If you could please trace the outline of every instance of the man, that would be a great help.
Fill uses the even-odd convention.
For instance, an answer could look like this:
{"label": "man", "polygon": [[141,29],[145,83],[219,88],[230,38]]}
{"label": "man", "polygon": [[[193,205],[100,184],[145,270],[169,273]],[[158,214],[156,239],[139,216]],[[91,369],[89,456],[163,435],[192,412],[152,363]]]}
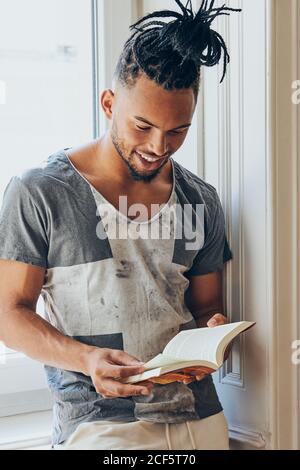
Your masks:
{"label": "man", "polygon": [[[171,158],[184,142],[197,104],[201,65],[214,65],[224,51],[225,67],[229,58],[223,39],[209,27],[213,18],[228,8],[215,9],[204,1],[197,15],[176,0],[183,13],[172,12],[176,22],[164,24],[155,21],[155,28],[142,29],[141,23],[151,16],[172,16],[170,12],[153,13],[132,26],[137,30],[126,43],[115,72],[113,90],[105,90],[101,96],[102,108],[110,122],[109,131],[102,137],[75,149],[63,149],[51,155],[43,165],[13,177],[6,189],[0,220],[0,339],[8,346],[44,363],[54,400],[53,447],[70,449],[229,449],[227,424],[210,375],[199,372],[197,379],[190,382],[124,384],[124,378],[144,371],[143,364],[161,351],[169,340],[182,329],[209,326],[225,323],[222,301],[222,267],[232,256],[226,239],[224,216],[216,190]],[[181,232],[177,208],[192,207],[192,217],[184,219]],[[34,313],[40,293],[45,301],[45,319]],[[196,223],[197,246],[190,243],[189,235]],[[167,229],[168,237],[150,235]],[[204,208],[202,220],[197,211],[197,204]]]}

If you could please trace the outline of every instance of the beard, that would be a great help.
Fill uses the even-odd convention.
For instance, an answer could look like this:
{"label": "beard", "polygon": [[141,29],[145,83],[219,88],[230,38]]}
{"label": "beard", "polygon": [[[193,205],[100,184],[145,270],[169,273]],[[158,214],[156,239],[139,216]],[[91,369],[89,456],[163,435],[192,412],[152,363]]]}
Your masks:
{"label": "beard", "polygon": [[135,154],[127,151],[126,146],[124,140],[119,138],[117,130],[117,125],[115,121],[113,121],[111,131],[110,133],[112,142],[118,154],[126,165],[128,169],[130,176],[136,181],[141,181],[149,183],[159,174],[164,166],[168,162],[167,158],[162,165],[158,168],[154,170],[150,173],[145,173],[138,169],[134,162]]}

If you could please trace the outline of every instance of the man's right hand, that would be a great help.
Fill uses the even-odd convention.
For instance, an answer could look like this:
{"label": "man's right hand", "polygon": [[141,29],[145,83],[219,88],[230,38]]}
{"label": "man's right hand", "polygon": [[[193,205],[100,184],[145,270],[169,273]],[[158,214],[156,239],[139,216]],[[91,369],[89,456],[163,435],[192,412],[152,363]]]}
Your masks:
{"label": "man's right hand", "polygon": [[143,381],[143,385],[130,385],[122,383],[117,379],[121,379],[144,372],[144,366],[134,357],[123,351],[119,350],[104,348],[93,348],[88,352],[87,365],[87,370],[86,374],[90,376],[97,392],[106,398],[124,397],[140,395],[149,395],[153,387],[153,383],[147,381]]}

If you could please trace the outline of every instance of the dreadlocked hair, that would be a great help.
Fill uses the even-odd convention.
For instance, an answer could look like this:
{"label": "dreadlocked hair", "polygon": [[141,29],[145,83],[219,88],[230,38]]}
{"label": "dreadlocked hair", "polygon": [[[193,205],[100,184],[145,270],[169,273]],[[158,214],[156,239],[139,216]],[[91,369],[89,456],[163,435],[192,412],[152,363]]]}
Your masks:
{"label": "dreadlocked hair", "polygon": [[[241,9],[230,8],[225,6],[214,7],[215,0],[203,0],[198,12],[194,14],[191,0],[184,6],[180,0],[174,0],[181,9],[181,13],[169,10],[157,11],[147,15],[130,26],[130,30],[134,30],[133,34],[126,42],[122,53],[119,59],[114,75],[114,80],[119,81],[129,88],[133,87],[142,72],[149,78],[167,90],[193,88],[197,100],[200,81],[201,66],[211,67],[219,63],[223,54],[223,73],[220,84],[226,75],[226,69],[230,59],[225,42],[219,33],[210,28],[215,18],[222,15],[229,15],[229,11],[241,12]],[[154,18],[171,18],[172,17],[176,19],[169,22],[161,21]]]}

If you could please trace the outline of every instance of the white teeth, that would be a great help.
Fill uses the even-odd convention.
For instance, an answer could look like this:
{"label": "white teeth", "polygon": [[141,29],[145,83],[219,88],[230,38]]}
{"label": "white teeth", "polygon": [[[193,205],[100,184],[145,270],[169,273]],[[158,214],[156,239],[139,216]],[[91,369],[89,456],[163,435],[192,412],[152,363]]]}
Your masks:
{"label": "white teeth", "polygon": [[140,153],[138,153],[142,158],[149,162],[155,162],[159,160],[160,160],[160,158],[156,158],[150,157],[147,155]]}

